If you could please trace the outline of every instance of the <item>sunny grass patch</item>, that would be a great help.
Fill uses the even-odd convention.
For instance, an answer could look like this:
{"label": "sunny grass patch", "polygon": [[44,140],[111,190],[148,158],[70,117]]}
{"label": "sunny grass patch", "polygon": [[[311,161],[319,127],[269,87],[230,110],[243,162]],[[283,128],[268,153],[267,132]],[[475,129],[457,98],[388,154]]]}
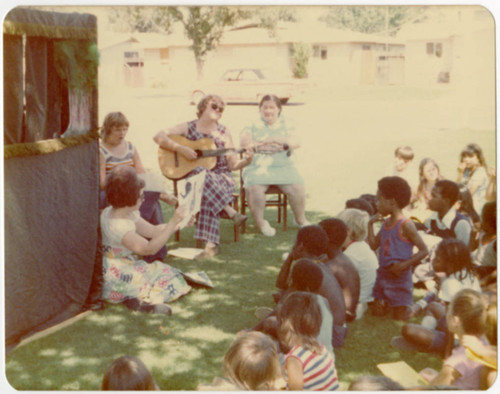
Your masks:
{"label": "sunny grass patch", "polygon": [[[289,251],[294,241],[297,229],[291,226],[285,233],[276,221],[276,210],[266,209],[266,218],[278,229],[275,237],[263,238],[249,220],[246,233],[238,244],[233,242],[232,221],[222,220],[222,253],[214,259],[200,262],[169,258],[169,263],[184,271],[205,271],[214,283],[215,289],[199,288],[172,304],[173,316],[168,317],[131,312],[121,305],[106,304],[105,309],[92,313],[64,329],[15,349],[6,358],[6,375],[10,384],[17,390],[98,390],[105,369],[117,357],[128,354],[140,357],[150,369],[162,390],[195,390],[200,383],[210,383],[214,377],[222,375],[222,357],[239,330],[251,327],[258,322],[253,313],[258,306],[273,306],[272,293],[275,288],[275,280],[280,267],[282,253]],[[402,323],[390,319],[367,316],[350,324],[347,339],[343,347],[335,350],[337,366],[342,389],[346,389],[354,378],[362,374],[379,374],[375,364],[403,359],[417,370],[428,366],[439,369],[441,364],[439,358],[428,354],[398,351],[390,346],[391,336],[400,335]],[[193,228],[182,230],[180,243],[171,242],[169,247],[194,247]],[[310,220],[316,223],[325,217],[322,213],[307,213]],[[171,217],[172,208],[165,207],[165,217]]]}

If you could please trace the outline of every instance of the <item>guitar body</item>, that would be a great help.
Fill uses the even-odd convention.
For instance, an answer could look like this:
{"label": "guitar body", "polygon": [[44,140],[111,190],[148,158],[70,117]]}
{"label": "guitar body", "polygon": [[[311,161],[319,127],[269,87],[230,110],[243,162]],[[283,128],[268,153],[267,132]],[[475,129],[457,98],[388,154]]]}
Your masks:
{"label": "guitar body", "polygon": [[[159,164],[162,174],[166,177],[172,180],[178,180],[187,176],[191,171],[200,166],[210,169],[214,168],[217,162],[217,157],[203,157],[193,160],[187,160],[182,154],[161,148],[159,148],[158,154],[159,160]],[[204,138],[194,141],[190,140],[183,136],[173,135],[168,137],[180,145],[187,146],[196,151],[209,150],[217,149],[214,142],[211,138]]]}

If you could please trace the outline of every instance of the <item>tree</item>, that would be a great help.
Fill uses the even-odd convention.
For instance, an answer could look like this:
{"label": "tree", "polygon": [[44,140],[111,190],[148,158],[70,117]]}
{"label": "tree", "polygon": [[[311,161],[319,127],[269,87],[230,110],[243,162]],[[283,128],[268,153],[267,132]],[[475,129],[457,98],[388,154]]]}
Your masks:
{"label": "tree", "polygon": [[319,19],[326,22],[328,26],[344,29],[348,29],[365,33],[383,33],[393,35],[406,23],[418,22],[426,19],[426,12],[428,7],[424,6],[331,6],[329,10],[328,14]]}
{"label": "tree", "polygon": [[203,75],[203,67],[208,53],[217,47],[223,35],[225,29],[229,26],[233,26],[239,18],[243,16],[240,10],[236,7],[227,7],[209,6],[205,7],[193,6],[188,7],[167,7],[169,13],[173,19],[179,22],[183,25],[186,35],[192,42],[192,48],[195,58],[198,78],[201,79]]}
{"label": "tree", "polygon": [[234,26],[240,21],[251,19],[255,22],[244,27],[263,27],[268,29],[272,35],[279,20],[296,21],[295,12],[288,7],[249,7],[203,6],[129,6],[127,7],[113,7],[108,14],[108,20],[119,29],[126,29],[130,31],[147,32],[161,32],[170,33],[175,22],[179,22],[183,26],[185,34],[192,42],[191,48],[193,51],[196,63],[198,78],[203,78],[203,67],[208,53],[216,49],[225,31]]}

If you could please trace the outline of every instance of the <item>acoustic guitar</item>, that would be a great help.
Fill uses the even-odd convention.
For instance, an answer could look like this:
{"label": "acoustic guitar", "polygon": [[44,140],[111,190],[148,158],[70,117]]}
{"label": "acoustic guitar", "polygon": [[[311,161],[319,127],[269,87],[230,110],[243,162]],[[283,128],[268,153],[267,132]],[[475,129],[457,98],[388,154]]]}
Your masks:
{"label": "acoustic guitar", "polygon": [[[174,180],[178,180],[187,176],[191,171],[200,166],[210,170],[214,168],[217,162],[217,157],[230,154],[239,154],[249,149],[221,148],[216,148],[215,142],[210,138],[203,138],[193,141],[179,135],[171,135],[169,138],[180,145],[187,146],[195,151],[197,155],[196,160],[188,160],[182,154],[169,150],[160,147],[158,152],[159,164],[162,174],[169,179]],[[250,149],[255,153],[268,154],[273,154],[282,151],[289,150],[288,145],[284,144],[270,143],[255,146]]]}

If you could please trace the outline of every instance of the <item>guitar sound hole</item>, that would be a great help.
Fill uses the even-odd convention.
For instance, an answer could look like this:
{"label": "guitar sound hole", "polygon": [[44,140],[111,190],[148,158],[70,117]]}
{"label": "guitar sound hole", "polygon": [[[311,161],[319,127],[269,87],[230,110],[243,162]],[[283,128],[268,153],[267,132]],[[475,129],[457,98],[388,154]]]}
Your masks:
{"label": "guitar sound hole", "polygon": [[197,158],[199,158],[203,156],[203,152],[201,150],[197,149],[198,150],[195,150],[196,155],[197,153]]}

